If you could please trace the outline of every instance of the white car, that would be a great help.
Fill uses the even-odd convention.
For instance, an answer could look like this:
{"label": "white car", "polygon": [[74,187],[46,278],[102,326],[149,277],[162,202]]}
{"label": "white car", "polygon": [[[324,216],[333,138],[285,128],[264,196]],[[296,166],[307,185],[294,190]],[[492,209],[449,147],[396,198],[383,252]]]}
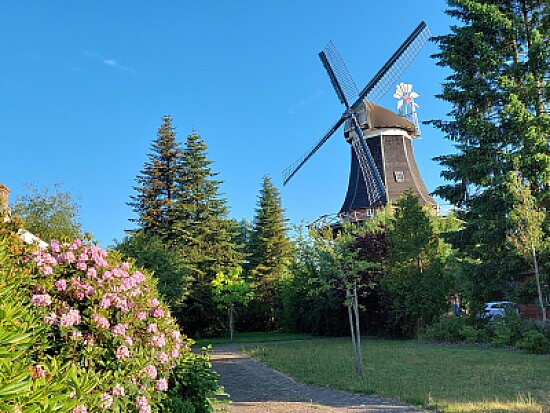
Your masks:
{"label": "white car", "polygon": [[497,301],[493,302],[484,303],[485,307],[480,317],[492,320],[497,320],[502,318],[506,316],[510,311],[517,312],[516,306],[513,302],[509,301]]}

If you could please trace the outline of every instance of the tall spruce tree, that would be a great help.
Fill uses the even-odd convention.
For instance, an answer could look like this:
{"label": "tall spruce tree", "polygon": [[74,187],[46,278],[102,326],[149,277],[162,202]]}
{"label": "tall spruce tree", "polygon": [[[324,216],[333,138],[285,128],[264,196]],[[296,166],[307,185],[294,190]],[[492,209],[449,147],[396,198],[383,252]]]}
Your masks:
{"label": "tall spruce tree", "polygon": [[131,219],[144,234],[158,236],[164,239],[172,239],[173,209],[177,194],[176,182],[181,169],[180,161],[181,149],[176,140],[176,132],[172,125],[172,119],[169,114],[162,118],[163,123],[158,130],[156,139],[152,143],[150,147],[151,153],[147,154],[149,160],[144,164],[144,168],[136,179],[138,186],[133,187],[137,192],[136,196],[131,196],[132,201],[128,203],[138,215],[138,219]]}
{"label": "tall spruce tree", "polygon": [[198,134],[193,133],[187,137],[181,160],[181,173],[177,178],[177,199],[173,210],[172,227],[174,236],[173,245],[179,252],[194,278],[186,304],[187,308],[179,317],[185,329],[191,334],[200,335],[207,331],[221,326],[221,319],[213,299],[211,282],[218,272],[228,273],[242,263],[243,254],[235,243],[235,223],[227,217],[226,199],[220,196],[220,181],[216,179],[217,173],[213,172],[210,166],[213,162],[207,158],[207,146]]}
{"label": "tall spruce tree", "polygon": [[288,238],[287,220],[284,216],[284,210],[281,205],[279,192],[272,182],[270,176],[264,176],[255,214],[248,252],[249,254],[246,270],[256,286],[257,297],[251,307],[256,309],[260,324],[264,324],[264,328],[268,329],[274,327],[275,307],[275,285],[277,280],[287,272],[292,253],[292,246]]}
{"label": "tall spruce tree", "polygon": [[527,182],[535,198],[540,205],[550,206],[550,152],[548,142],[550,135],[549,104],[550,80],[550,10],[548,1],[532,0],[447,0],[450,8],[446,13],[459,20],[461,24],[450,28],[452,33],[434,38],[441,51],[434,56],[438,61],[438,65],[449,68],[452,72],[444,85],[440,98],[450,103],[452,108],[448,120],[431,121],[455,143],[456,153],[436,158],[445,169],[442,176],[451,182],[436,189],[436,194],[463,209],[459,217],[466,222],[461,234],[463,251],[469,256],[471,265],[466,272],[470,275],[472,288],[468,295],[473,302],[501,298],[510,293],[511,275],[523,272],[519,261],[515,260],[506,242],[506,235],[509,229],[507,218],[512,207],[511,196],[506,184],[508,172],[518,170]]}

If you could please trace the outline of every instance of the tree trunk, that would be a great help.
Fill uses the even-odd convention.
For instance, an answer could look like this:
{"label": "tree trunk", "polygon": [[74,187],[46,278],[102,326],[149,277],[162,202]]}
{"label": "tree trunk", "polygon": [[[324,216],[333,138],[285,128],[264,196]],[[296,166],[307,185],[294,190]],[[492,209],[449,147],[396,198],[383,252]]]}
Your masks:
{"label": "tree trunk", "polygon": [[358,287],[354,286],[353,296],[354,310],[355,314],[356,336],[356,341],[357,339],[356,345],[358,357],[358,365],[359,367],[358,372],[362,377],[364,372],[363,363],[362,353],[361,340],[361,336],[359,320],[359,312],[358,303],[357,288]]}
{"label": "tree trunk", "polygon": [[547,320],[547,316],[546,307],[543,298],[541,285],[539,269],[536,254],[536,249],[532,243],[531,250],[532,258],[533,262],[533,266],[535,274],[536,282],[538,297],[539,304],[543,320],[545,323]]}
{"label": "tree trunk", "polygon": [[231,341],[233,341],[234,335],[234,328],[233,317],[234,313],[233,308],[232,306],[228,306],[228,313],[229,325],[230,337]]}
{"label": "tree trunk", "polygon": [[[352,301],[348,306],[348,316],[350,325],[350,329],[352,341],[352,345],[356,372],[361,376],[363,376],[363,366],[361,348],[360,339],[359,322],[358,311],[357,296],[352,294],[351,290],[348,287],[346,290],[346,297],[349,301],[350,297]],[[355,322],[353,319],[355,313]],[[354,293],[356,290],[354,287]]]}

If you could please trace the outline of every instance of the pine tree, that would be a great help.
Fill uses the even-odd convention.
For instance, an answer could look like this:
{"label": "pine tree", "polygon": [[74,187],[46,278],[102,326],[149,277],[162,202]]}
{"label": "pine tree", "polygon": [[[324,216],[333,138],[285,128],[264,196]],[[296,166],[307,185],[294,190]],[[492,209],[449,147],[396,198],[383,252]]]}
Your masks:
{"label": "pine tree", "polygon": [[133,188],[139,193],[131,197],[132,201],[128,203],[139,216],[137,219],[131,219],[138,225],[138,230],[142,230],[147,235],[153,235],[168,239],[172,238],[173,209],[177,194],[176,180],[181,168],[180,163],[181,149],[176,141],[176,133],[172,125],[172,117],[167,115],[162,118],[163,123],[158,130],[157,137],[150,146],[151,153],[147,155],[149,160],[144,164],[144,168],[136,179],[139,185]]}
{"label": "pine tree", "polygon": [[502,299],[511,285],[511,274],[523,272],[506,243],[506,235],[509,229],[507,218],[512,207],[506,187],[506,177],[510,171],[519,171],[527,182],[538,204],[550,206],[550,153],[548,142],[550,135],[550,122],[548,114],[550,42],[550,10],[546,1],[532,0],[447,0],[450,7],[447,13],[461,22],[461,26],[452,26],[450,34],[435,38],[441,50],[434,56],[438,61],[438,65],[449,68],[453,73],[448,78],[439,97],[451,104],[450,119],[431,122],[447,134],[447,138],[455,143],[456,153],[435,158],[446,168],[442,174],[450,183],[437,189],[436,194],[464,209],[459,217],[466,222],[461,234],[462,249],[471,259],[472,266],[466,271],[471,277],[470,299],[480,302],[490,299]]}
{"label": "pine tree", "polygon": [[287,234],[287,220],[284,216],[284,210],[281,205],[279,192],[272,182],[269,176],[264,176],[255,214],[252,233],[250,238],[249,257],[246,269],[256,285],[258,296],[255,304],[262,303],[256,307],[263,308],[263,317],[266,322],[266,328],[273,327],[275,306],[274,298],[275,292],[275,282],[286,273],[292,254],[292,247]]}
{"label": "pine tree", "polygon": [[243,255],[235,243],[235,223],[227,218],[226,199],[220,196],[220,186],[222,182],[216,179],[217,173],[213,172],[210,166],[212,162],[207,157],[207,146],[199,135],[193,133],[187,137],[181,160],[181,173],[177,178],[177,197],[172,219],[174,239],[173,246],[180,254],[194,278],[187,301],[187,307],[181,320],[190,333],[201,334],[208,328],[216,328],[220,320],[213,300],[211,282],[218,272],[228,273],[241,264]]}

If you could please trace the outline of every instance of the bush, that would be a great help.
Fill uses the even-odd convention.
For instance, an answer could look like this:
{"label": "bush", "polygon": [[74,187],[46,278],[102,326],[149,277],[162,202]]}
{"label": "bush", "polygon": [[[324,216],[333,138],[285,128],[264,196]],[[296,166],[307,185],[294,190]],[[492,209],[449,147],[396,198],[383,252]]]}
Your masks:
{"label": "bush", "polygon": [[475,343],[483,341],[484,335],[484,330],[479,328],[475,326],[465,325],[459,332],[462,339],[467,343]]}
{"label": "bush", "polygon": [[217,388],[216,377],[212,372],[209,380],[198,380],[199,375],[190,373],[209,360],[203,356],[195,356],[189,349],[191,341],[182,336],[164,304],[159,301],[153,278],[121,260],[116,252],[109,254],[97,247],[83,245],[81,241],[61,245],[55,240],[46,248],[25,247],[17,234],[21,227],[19,219],[0,220],[0,355],[0,412],[34,412],[53,411],[76,413],[91,411],[135,412],[143,413],[158,412],[165,398],[173,372],[187,371],[188,399],[196,406],[211,407],[210,394]]}
{"label": "bush", "polygon": [[[6,222],[0,214],[0,388],[0,412],[24,412],[28,413],[48,411],[68,412],[77,406],[76,401],[66,396],[77,383],[74,378],[78,370],[66,363],[61,365],[49,356],[43,356],[38,360],[36,354],[48,354],[51,350],[51,342],[47,341],[48,328],[43,324],[39,311],[31,305],[27,293],[33,282],[31,265],[22,261],[21,256],[27,253],[27,248],[16,234],[20,227],[22,221],[15,219]],[[79,389],[86,392],[92,389],[94,384],[90,380],[87,384]]]}
{"label": "bush", "polygon": [[513,346],[521,338],[523,333],[526,329],[526,323],[518,314],[510,313],[498,321],[493,321],[487,324],[487,329],[491,335],[490,341],[492,345],[496,347],[509,346]]}
{"label": "bush", "polygon": [[470,326],[466,325],[468,319],[454,316],[442,316],[439,320],[427,327],[423,336],[424,339],[432,341],[449,342],[458,342],[462,340],[463,336],[461,333],[463,329]]}
{"label": "bush", "polygon": [[209,354],[203,350],[202,354],[191,357],[187,357],[180,361],[170,374],[168,398],[164,402],[164,411],[176,413],[206,413],[212,411],[215,396],[221,394],[217,384],[218,375],[211,368],[211,364],[209,361]]}
{"label": "bush", "polygon": [[95,386],[94,391],[82,392],[76,387],[71,394],[78,402],[81,409],[95,407],[114,411],[148,413],[158,405],[168,387],[169,370],[177,364],[183,350],[189,352],[189,341],[180,334],[178,327],[165,306],[158,299],[153,279],[122,261],[116,253],[109,255],[101,248],[85,246],[78,238],[71,244],[60,244],[54,239],[48,248],[35,251],[32,258],[38,271],[36,283],[32,287],[32,302],[35,308],[41,310],[44,323],[48,326],[54,346],[50,353],[61,363],[69,362],[85,369],[93,375],[101,375],[103,380]]}
{"label": "bush", "polygon": [[550,340],[546,337],[544,333],[537,329],[531,328],[524,333],[522,339],[518,341],[516,345],[518,349],[526,350],[530,353],[539,354],[545,354],[550,352]]}

